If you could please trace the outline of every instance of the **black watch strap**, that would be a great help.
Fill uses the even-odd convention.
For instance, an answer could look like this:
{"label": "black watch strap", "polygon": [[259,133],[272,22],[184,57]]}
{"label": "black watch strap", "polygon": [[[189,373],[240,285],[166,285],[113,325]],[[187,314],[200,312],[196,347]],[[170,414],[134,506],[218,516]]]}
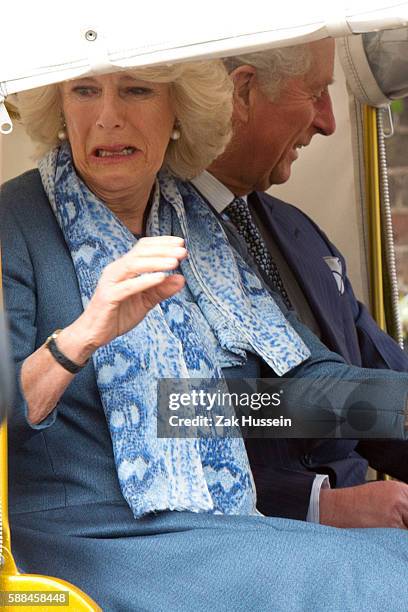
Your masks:
{"label": "black watch strap", "polygon": [[56,341],[57,335],[63,330],[58,329],[47,338],[45,345],[48,349],[56,361],[65,369],[71,373],[74,374],[78,373],[88,362],[88,360],[83,364],[79,365],[71,360],[59,350]]}

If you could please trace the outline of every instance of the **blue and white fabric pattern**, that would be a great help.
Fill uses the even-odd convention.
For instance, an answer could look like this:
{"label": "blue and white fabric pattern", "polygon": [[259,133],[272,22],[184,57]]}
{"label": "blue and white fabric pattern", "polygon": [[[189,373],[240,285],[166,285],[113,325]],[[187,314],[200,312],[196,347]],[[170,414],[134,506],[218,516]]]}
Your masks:
{"label": "blue and white fabric pattern", "polygon": [[[185,238],[189,256],[180,266],[187,282],[184,290],[153,308],[139,325],[96,351],[93,357],[98,386],[112,440],[115,462],[122,492],[135,517],[154,511],[171,510],[233,514],[255,514],[256,497],[243,439],[230,437],[202,439],[158,439],[156,429],[157,403],[157,384],[162,378],[222,379],[221,367],[245,363],[247,350],[257,353],[281,376],[310,356],[308,349],[284,317],[256,276],[232,250],[219,222],[193,189],[164,172],[157,181],[148,226],[148,235],[179,235]],[[135,238],[111,211],[81,181],[74,169],[69,145],[65,143],[46,155],[39,164],[43,185],[69,248],[77,275],[84,309],[92,297],[101,274],[107,264],[127,253],[135,245]]]}

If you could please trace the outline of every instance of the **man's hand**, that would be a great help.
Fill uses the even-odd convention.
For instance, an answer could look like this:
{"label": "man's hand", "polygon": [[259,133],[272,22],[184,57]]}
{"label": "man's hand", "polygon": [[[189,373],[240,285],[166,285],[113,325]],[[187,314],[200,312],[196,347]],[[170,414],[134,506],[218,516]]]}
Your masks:
{"label": "man's hand", "polygon": [[337,489],[322,489],[320,493],[320,523],[325,525],[346,528],[382,527],[408,529],[408,485],[397,481],[378,481],[357,486]]}

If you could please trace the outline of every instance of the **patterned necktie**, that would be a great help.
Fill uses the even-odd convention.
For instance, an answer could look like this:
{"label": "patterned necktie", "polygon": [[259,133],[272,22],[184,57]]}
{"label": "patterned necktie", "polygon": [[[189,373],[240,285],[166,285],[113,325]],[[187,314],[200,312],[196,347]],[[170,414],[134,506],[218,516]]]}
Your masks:
{"label": "patterned necktie", "polygon": [[284,287],[283,282],[275,262],[271,256],[256,225],[253,220],[247,204],[244,199],[237,197],[229,204],[225,210],[230,219],[236,227],[239,233],[247,243],[248,249],[255,261],[265,274],[271,279],[273,286],[280,294],[286,306],[290,309],[291,305],[288,295]]}

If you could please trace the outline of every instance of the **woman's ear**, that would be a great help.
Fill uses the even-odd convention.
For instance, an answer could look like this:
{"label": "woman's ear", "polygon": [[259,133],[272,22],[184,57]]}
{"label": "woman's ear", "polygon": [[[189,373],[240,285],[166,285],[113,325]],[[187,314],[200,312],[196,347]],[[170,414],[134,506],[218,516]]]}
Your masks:
{"label": "woman's ear", "polygon": [[234,85],[233,102],[234,102],[233,117],[236,120],[246,123],[249,117],[252,98],[251,94],[256,82],[256,69],[250,65],[242,65],[232,71],[230,75]]}

